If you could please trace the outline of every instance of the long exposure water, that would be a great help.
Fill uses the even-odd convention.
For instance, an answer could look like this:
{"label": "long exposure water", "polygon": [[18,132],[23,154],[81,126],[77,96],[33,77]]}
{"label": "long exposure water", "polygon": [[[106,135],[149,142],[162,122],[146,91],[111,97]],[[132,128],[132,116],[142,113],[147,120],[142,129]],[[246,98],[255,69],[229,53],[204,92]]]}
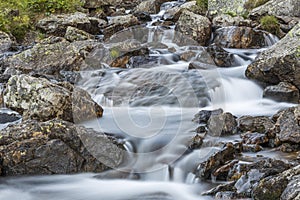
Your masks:
{"label": "long exposure water", "polygon": [[[197,124],[191,121],[195,114],[202,109],[208,110],[221,108],[237,116],[248,115],[271,115],[282,108],[292,106],[291,104],[274,102],[268,99],[262,98],[263,89],[254,82],[245,78],[244,73],[247,67],[263,49],[225,49],[234,55],[236,65],[228,68],[219,68],[209,63],[205,57],[206,49],[199,46],[190,45],[180,46],[173,42],[174,36],[174,29],[160,29],[152,24],[163,18],[166,8],[180,5],[182,1],[164,3],[160,13],[152,15],[153,21],[141,31],[147,31],[147,40],[143,41],[143,45],[149,45],[151,51],[150,56],[152,63],[147,65],[131,66],[126,69],[119,69],[107,67],[100,69],[81,72],[81,79],[76,85],[87,90],[92,96],[104,109],[103,117],[83,123],[84,126],[115,135],[122,141],[128,152],[128,159],[118,168],[99,174],[85,174],[4,178],[0,179],[0,200],[107,200],[125,200],[130,199],[161,200],[191,200],[212,199],[207,196],[201,196],[201,193],[218,184],[210,181],[202,181],[195,178],[194,172],[199,163],[218,150],[225,141],[239,140],[239,136],[234,136],[223,138],[208,138],[205,145],[200,149],[192,151],[188,149],[188,143],[195,134]],[[177,56],[186,51],[191,51],[195,53],[193,58],[189,61],[184,61]],[[271,46],[276,40],[273,36],[266,34],[266,39]],[[189,68],[191,62],[200,61],[199,67],[195,69]],[[270,157],[283,155],[275,155],[265,150]],[[106,45],[111,45],[115,40],[110,40]],[[163,45],[155,47],[158,43]]]}

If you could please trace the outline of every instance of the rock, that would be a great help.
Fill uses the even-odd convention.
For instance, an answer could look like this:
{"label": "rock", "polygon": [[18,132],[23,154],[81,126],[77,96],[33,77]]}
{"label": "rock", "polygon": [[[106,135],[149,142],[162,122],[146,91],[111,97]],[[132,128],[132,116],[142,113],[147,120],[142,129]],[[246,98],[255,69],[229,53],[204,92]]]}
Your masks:
{"label": "rock", "polygon": [[242,27],[232,26],[230,27],[226,27],[220,28],[215,31],[215,35],[212,42],[213,43],[222,47],[229,48],[262,48],[267,46],[268,44],[266,40],[265,39],[265,34],[263,31],[255,30],[249,27]]}
{"label": "rock", "polygon": [[267,98],[273,99],[273,100],[281,102],[298,103],[299,103],[299,90],[293,85],[289,83],[285,82],[281,82],[277,85],[271,86],[266,87],[264,90],[263,96]]}
{"label": "rock", "polygon": [[82,65],[88,53],[90,52],[95,48],[102,48],[102,46],[99,42],[92,40],[80,41],[76,41],[71,43],[61,38],[54,37],[50,37],[42,41],[34,46],[30,49],[24,51],[9,58],[4,61],[7,68],[5,74],[15,74],[14,71],[10,72],[13,69],[18,71],[21,73],[28,73],[33,72],[43,74],[50,74],[48,75],[59,74],[60,70],[71,71],[78,71]]}
{"label": "rock", "polygon": [[4,95],[4,99],[6,106],[23,114],[23,119],[36,119],[40,121],[43,121],[55,118],[59,118],[71,122],[78,122],[102,116],[103,109],[91,99],[90,95],[82,89],[76,88],[72,85],[67,83],[61,83],[61,86],[54,84],[43,78],[36,78],[26,75],[20,75],[16,76],[12,76],[7,83],[7,88]]}
{"label": "rock", "polygon": [[189,142],[188,147],[191,149],[197,149],[201,148],[201,147],[203,143],[203,139],[205,139],[200,135],[198,134],[194,136]]}
{"label": "rock", "polygon": [[167,0],[144,0],[146,1],[142,1],[139,5],[138,4],[134,10],[134,12],[145,12],[151,14],[155,14],[159,12],[160,10],[160,6],[164,3],[169,1]]}
{"label": "rock", "polygon": [[201,178],[202,179],[210,179],[213,173],[214,174],[215,173],[217,169],[224,165],[225,163],[234,159],[237,153],[235,148],[232,143],[228,143],[225,147],[211,156],[205,161],[199,164],[195,173],[197,177]]}
{"label": "rock", "polygon": [[297,175],[293,177],[292,178],[289,182],[287,186],[281,195],[281,199],[288,200],[300,199],[300,184],[299,186],[300,179],[300,175]]}
{"label": "rock", "polygon": [[3,124],[16,121],[21,119],[21,116],[18,115],[13,113],[12,114],[4,113],[1,112],[0,115],[0,124]]}
{"label": "rock", "polygon": [[102,30],[103,33],[105,37],[106,40],[116,33],[121,31],[127,28],[132,26],[139,25],[140,23],[138,19],[138,18],[133,15],[127,15],[123,16],[119,16],[113,17],[109,20],[109,25]]}
{"label": "rock", "polygon": [[164,19],[166,20],[170,20],[174,22],[177,22],[181,14],[184,9],[190,10],[191,9],[196,5],[196,1],[191,1],[187,2],[179,6],[174,7],[166,10],[164,15],[163,16]]}
{"label": "rock", "polygon": [[83,7],[86,8],[90,9],[92,8],[96,9],[97,8],[102,8],[104,6],[115,6],[120,5],[123,0],[100,0],[102,1],[96,0],[84,0],[84,4]]}
{"label": "rock", "polygon": [[[262,200],[287,199],[298,199],[293,197],[299,196],[299,186],[298,181],[296,185],[294,181],[294,180],[298,178],[300,173],[300,165],[299,165],[295,167],[287,170],[277,175],[267,177],[259,181],[259,182],[254,188],[252,193],[252,197],[256,200]],[[291,187],[296,190],[290,191]]]}
{"label": "rock", "polygon": [[249,14],[249,17],[252,19],[256,19],[259,17],[267,15],[278,16],[279,16],[300,17],[300,2],[297,0],[289,0],[285,1],[279,0],[271,0],[261,6],[258,7],[253,9]]}
{"label": "rock", "polygon": [[287,82],[292,84],[298,88],[299,91],[300,87],[300,61],[299,57],[300,45],[299,41],[300,39],[300,23],[298,23],[285,37],[275,44],[263,52],[256,58],[254,62],[249,65],[246,71],[246,76],[251,79],[255,79],[256,80],[270,85],[277,84],[280,82]]}
{"label": "rock", "polygon": [[4,51],[10,50],[8,49],[12,46],[13,42],[8,34],[2,31],[0,31],[0,54],[6,52]]}
{"label": "rock", "polygon": [[43,19],[39,20],[36,25],[36,28],[42,32],[48,34],[50,34],[63,37],[66,33],[67,27],[71,26],[87,32],[91,34],[99,34],[100,29],[98,27],[103,26],[107,23],[103,20],[91,17],[89,17],[84,13],[77,12],[72,14],[52,15]]}
{"label": "rock", "polygon": [[138,20],[139,21],[145,22],[152,21],[151,15],[149,13],[145,12],[136,12],[133,14]]}
{"label": "rock", "polygon": [[283,110],[276,114],[276,118],[277,118],[275,125],[276,136],[277,140],[283,143],[285,142],[295,144],[299,144],[300,142],[300,110],[299,106],[295,107],[294,107]]}
{"label": "rock", "polygon": [[87,129],[59,119],[56,119],[44,122],[30,121],[25,121],[20,124],[8,127],[0,132],[0,166],[1,176],[30,175],[55,174],[64,174],[88,172],[101,172],[109,168],[113,168],[119,166],[123,160],[125,154],[122,145],[118,143],[116,139],[103,133],[97,132],[91,129]]}
{"label": "rock", "polygon": [[191,121],[193,121],[200,124],[207,124],[208,121],[212,115],[218,115],[223,113],[223,110],[221,109],[218,109],[214,110],[201,110],[195,115],[193,120]]}
{"label": "rock", "polygon": [[245,1],[243,0],[229,0],[231,1],[225,0],[220,0],[216,1],[208,1],[208,10],[211,15],[223,13],[223,14],[230,13],[234,15],[240,15],[246,12],[244,5]]}
{"label": "rock", "polygon": [[246,144],[267,144],[269,141],[268,137],[264,134],[258,133],[248,133],[250,132],[241,134],[241,138],[243,139],[243,143]]}
{"label": "rock", "polygon": [[248,132],[256,132],[264,134],[274,127],[274,123],[270,118],[263,116],[259,116],[255,117],[251,116],[243,116],[239,118],[238,119],[238,127],[239,131],[243,133]]}
{"label": "rock", "polygon": [[237,129],[237,124],[236,117],[231,114],[232,113],[223,113],[215,115],[211,115],[207,123],[208,130],[208,134],[215,137],[229,135],[235,134]]}
{"label": "rock", "polygon": [[76,41],[87,40],[91,39],[95,39],[94,36],[82,30],[80,30],[76,28],[69,26],[66,31],[66,35],[65,33],[64,38],[71,42]]}
{"label": "rock", "polygon": [[210,54],[213,59],[215,64],[220,67],[228,67],[233,66],[235,65],[234,56],[233,54],[228,52],[222,48],[222,47],[218,45],[212,44],[207,49],[208,53]]}
{"label": "rock", "polygon": [[199,43],[199,45],[203,46],[207,45],[211,35],[211,23],[208,18],[193,13],[187,10],[184,10],[180,16],[177,23],[176,24],[175,30],[180,32],[187,37],[189,37]]}

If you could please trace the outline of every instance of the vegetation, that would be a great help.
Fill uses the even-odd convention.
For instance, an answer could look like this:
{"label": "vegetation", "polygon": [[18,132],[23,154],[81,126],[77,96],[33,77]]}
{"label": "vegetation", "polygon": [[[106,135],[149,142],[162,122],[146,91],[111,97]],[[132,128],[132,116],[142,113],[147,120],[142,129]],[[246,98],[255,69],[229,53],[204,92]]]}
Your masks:
{"label": "vegetation", "polygon": [[81,0],[7,0],[3,1],[0,1],[0,30],[5,32],[10,33],[19,41],[23,39],[26,33],[32,28],[34,23],[39,16],[48,15],[52,13],[63,13],[72,12],[76,10],[81,4]]}
{"label": "vegetation", "polygon": [[196,5],[202,10],[207,11],[208,9],[208,0],[196,0]]}
{"label": "vegetation", "polygon": [[250,10],[251,10],[264,4],[268,2],[270,0],[248,0],[244,5],[245,9]]}
{"label": "vegetation", "polygon": [[272,16],[265,16],[260,19],[260,24],[262,28],[263,29],[273,34],[277,35],[279,33],[280,27],[279,23],[276,17]]}

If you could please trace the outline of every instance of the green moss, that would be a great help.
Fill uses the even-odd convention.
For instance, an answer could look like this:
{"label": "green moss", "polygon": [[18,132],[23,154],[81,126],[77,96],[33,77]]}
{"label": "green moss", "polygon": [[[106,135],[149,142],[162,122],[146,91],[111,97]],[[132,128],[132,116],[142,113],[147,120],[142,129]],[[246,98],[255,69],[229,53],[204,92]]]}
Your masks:
{"label": "green moss", "polygon": [[271,33],[276,35],[279,34],[280,28],[279,22],[278,21],[276,17],[272,16],[265,16],[260,19],[260,24],[262,29],[267,31]]}
{"label": "green moss", "polygon": [[47,15],[53,13],[66,13],[75,11],[79,7],[81,6],[81,0],[6,0],[4,1],[0,1],[0,30],[5,32],[10,33],[19,41],[21,41],[29,30],[32,29],[36,20],[44,15]]}
{"label": "green moss", "polygon": [[114,48],[110,50],[110,55],[112,58],[116,58],[120,56],[120,52],[116,49]]}
{"label": "green moss", "polygon": [[264,4],[268,2],[269,1],[271,0],[248,0],[244,5],[245,9],[250,10],[251,10]]}

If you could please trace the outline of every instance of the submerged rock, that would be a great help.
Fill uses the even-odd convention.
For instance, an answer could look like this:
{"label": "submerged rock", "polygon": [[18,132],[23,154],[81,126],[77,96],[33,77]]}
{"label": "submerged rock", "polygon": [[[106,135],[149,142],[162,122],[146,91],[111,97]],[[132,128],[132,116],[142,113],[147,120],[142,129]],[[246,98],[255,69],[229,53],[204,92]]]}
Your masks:
{"label": "submerged rock", "polygon": [[2,176],[23,175],[61,174],[89,172],[101,172],[109,168],[117,167],[123,161],[124,153],[122,145],[117,143],[116,139],[103,133],[97,132],[91,129],[87,129],[61,120],[55,119],[46,122],[26,121],[20,124],[8,127],[0,132],[0,171]]}
{"label": "submerged rock", "polygon": [[265,38],[265,33],[262,31],[255,30],[249,27],[242,27],[233,26],[229,27],[226,27],[220,28],[215,31],[215,35],[212,42],[222,47],[229,48],[242,48],[240,49],[249,48],[260,48],[268,46],[268,44]]}
{"label": "submerged rock", "polygon": [[293,85],[289,83],[285,82],[281,82],[277,85],[271,86],[266,87],[264,90],[263,96],[274,100],[277,101],[282,102],[299,103],[299,90]]}
{"label": "submerged rock", "polygon": [[287,82],[292,84],[298,88],[299,91],[300,87],[300,61],[299,57],[300,43],[299,44],[300,36],[300,23],[298,23],[286,36],[274,45],[268,49],[264,51],[256,58],[254,62],[249,65],[246,71],[246,76],[251,79],[254,79],[261,82],[271,85],[277,84],[280,82]]}
{"label": "submerged rock", "polygon": [[28,73],[32,72],[51,75],[55,74],[59,74],[60,70],[71,71],[75,71],[79,70],[85,59],[88,53],[92,51],[96,47],[100,48],[103,46],[99,42],[92,40],[80,41],[76,41],[71,43],[62,38],[56,37],[49,37],[34,46],[30,49],[24,51],[9,58],[4,61],[5,65],[7,68],[5,73],[8,74],[24,73]]}
{"label": "submerged rock", "polygon": [[207,45],[211,35],[211,23],[208,18],[193,13],[187,10],[184,10],[180,16],[176,25],[176,26],[175,30],[180,32],[187,37],[189,37],[199,43],[199,45],[203,46]]}
{"label": "submerged rock", "polygon": [[55,118],[59,118],[67,121],[78,122],[102,116],[103,110],[98,104],[93,101],[88,93],[81,89],[77,88],[70,84],[66,83],[62,83],[59,85],[54,84],[43,78],[36,78],[26,75],[19,75],[17,76],[12,76],[8,82],[6,91],[4,95],[4,99],[6,106],[23,114],[23,119],[36,119],[40,121],[43,121]]}

